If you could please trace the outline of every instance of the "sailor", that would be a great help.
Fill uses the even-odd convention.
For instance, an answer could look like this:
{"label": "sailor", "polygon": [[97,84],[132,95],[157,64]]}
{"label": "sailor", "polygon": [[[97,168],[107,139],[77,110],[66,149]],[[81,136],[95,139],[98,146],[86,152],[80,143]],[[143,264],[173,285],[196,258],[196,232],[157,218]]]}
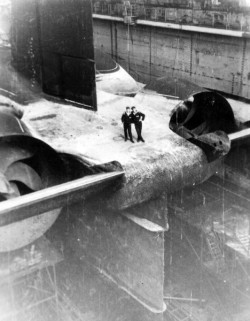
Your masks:
{"label": "sailor", "polygon": [[132,121],[135,125],[135,128],[138,136],[137,141],[138,142],[140,141],[145,142],[141,135],[142,129],[142,120],[143,122],[145,118],[145,114],[142,113],[138,111],[137,110],[135,106],[133,106],[132,109]]}
{"label": "sailor", "polygon": [[124,128],[124,133],[125,141],[127,141],[129,135],[130,140],[133,144],[134,142],[132,136],[131,127],[132,119],[132,115],[130,107],[126,107],[126,111],[122,114],[121,120],[123,124]]}

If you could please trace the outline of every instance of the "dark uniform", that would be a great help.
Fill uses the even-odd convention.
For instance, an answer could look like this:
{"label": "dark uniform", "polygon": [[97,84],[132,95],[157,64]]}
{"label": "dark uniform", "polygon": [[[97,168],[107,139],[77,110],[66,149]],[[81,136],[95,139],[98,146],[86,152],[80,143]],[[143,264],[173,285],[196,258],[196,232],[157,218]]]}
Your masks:
{"label": "dark uniform", "polygon": [[[133,142],[132,134],[131,129],[132,117],[132,113],[128,114],[125,111],[122,115],[121,120],[123,124],[124,128],[124,130],[125,142],[128,138],[128,136],[129,134],[130,141]],[[128,135],[127,134],[128,132]]]}
{"label": "dark uniform", "polygon": [[145,118],[145,114],[144,114],[140,112],[136,112],[135,114],[133,113],[132,121],[135,125],[135,127],[138,137],[137,141],[139,142],[140,141],[144,142],[144,140],[141,135],[142,129],[142,120],[143,122]]}

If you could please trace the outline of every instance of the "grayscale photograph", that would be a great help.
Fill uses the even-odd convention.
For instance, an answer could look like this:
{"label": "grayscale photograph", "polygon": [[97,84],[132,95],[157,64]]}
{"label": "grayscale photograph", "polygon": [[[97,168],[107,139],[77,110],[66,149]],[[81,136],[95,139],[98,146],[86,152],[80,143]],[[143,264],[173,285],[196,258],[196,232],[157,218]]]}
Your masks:
{"label": "grayscale photograph", "polygon": [[250,321],[250,0],[0,0],[0,321]]}

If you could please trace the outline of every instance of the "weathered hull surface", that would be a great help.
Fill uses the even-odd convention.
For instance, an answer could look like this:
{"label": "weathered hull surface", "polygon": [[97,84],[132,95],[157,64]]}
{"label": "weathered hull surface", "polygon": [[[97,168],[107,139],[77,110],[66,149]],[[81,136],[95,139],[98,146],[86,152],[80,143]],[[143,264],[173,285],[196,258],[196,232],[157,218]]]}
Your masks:
{"label": "weathered hull surface", "polygon": [[[100,165],[114,160],[121,164],[125,176],[121,181],[122,185],[114,185],[107,187],[102,193],[87,200],[73,204],[70,196],[61,216],[66,231],[65,235],[59,225],[61,240],[65,247],[69,247],[81,261],[83,265],[89,264],[100,272],[117,286],[123,289],[150,311],[154,313],[154,320],[162,320],[166,306],[164,302],[165,238],[165,232],[169,230],[168,218],[169,194],[188,186],[192,186],[200,183],[221,169],[222,159],[209,163],[203,151],[198,147],[187,141],[170,130],[168,125],[171,111],[176,104],[176,100],[169,100],[155,93],[147,92],[137,94],[134,98],[117,96],[103,92],[98,92],[98,99],[99,107],[96,113],[74,107],[57,104],[43,100],[26,106],[24,120],[38,132],[41,139],[48,143],[57,150],[79,156],[89,164]],[[146,115],[142,133],[146,143],[137,143],[134,126],[132,128],[135,144],[124,141],[122,124],[120,118],[126,106],[135,106]],[[239,108],[235,114],[239,117],[244,109]],[[84,200],[85,190],[82,194]]]}
{"label": "weathered hull surface", "polygon": [[[168,127],[170,112],[177,101],[169,101],[160,96],[143,94],[139,94],[134,98],[117,96],[99,92],[99,111],[95,114],[88,111],[72,107],[55,104],[44,101],[28,106],[25,118],[40,134],[44,140],[57,150],[79,155],[94,164],[103,164],[114,160],[119,162],[125,171],[125,182],[121,188],[105,196],[105,202],[108,208],[119,210],[127,208],[157,197],[164,192],[169,193],[179,189],[201,183],[219,170],[221,161],[208,162],[202,150],[174,133]],[[132,126],[135,143],[124,142],[122,125],[120,118],[127,105],[131,106],[136,105],[139,110],[146,114],[146,119],[143,124],[143,136],[146,141],[145,144],[136,142],[135,128]]]}

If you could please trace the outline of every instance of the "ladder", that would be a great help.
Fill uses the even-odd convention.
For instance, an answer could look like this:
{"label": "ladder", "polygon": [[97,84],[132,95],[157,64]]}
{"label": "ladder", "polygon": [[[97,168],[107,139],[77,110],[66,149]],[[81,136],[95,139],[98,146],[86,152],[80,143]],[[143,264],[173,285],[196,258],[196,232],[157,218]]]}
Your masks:
{"label": "ladder", "polygon": [[222,258],[222,253],[221,249],[219,245],[218,238],[215,232],[212,231],[206,234],[206,239],[209,249],[211,255],[214,260],[218,260]]}
{"label": "ladder", "polygon": [[222,251],[219,245],[219,240],[217,234],[213,231],[208,232],[210,233],[206,233],[206,239],[210,254],[211,254],[213,261],[216,265],[216,272],[221,274],[225,272],[226,268],[225,262]]}
{"label": "ladder", "polygon": [[238,240],[244,248],[248,255],[250,254],[250,238],[248,233],[237,233],[237,238]]}

